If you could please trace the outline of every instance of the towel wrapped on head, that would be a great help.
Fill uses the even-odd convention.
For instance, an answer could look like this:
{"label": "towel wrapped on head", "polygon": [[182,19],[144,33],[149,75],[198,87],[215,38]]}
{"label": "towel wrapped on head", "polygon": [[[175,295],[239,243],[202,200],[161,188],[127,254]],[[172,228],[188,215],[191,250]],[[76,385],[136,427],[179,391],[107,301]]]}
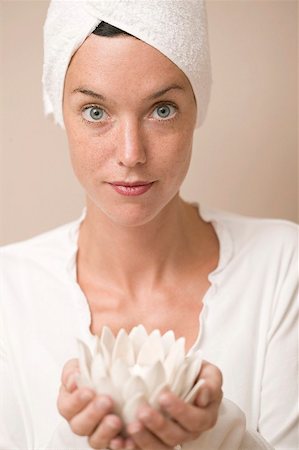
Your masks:
{"label": "towel wrapped on head", "polygon": [[210,96],[211,84],[211,73],[205,0],[57,0],[51,0],[44,28],[44,48],[43,85],[44,111],[46,115],[53,113],[56,122],[64,129],[62,108],[64,81],[68,66],[73,55],[86,39],[102,21],[106,22],[140,39],[158,50],[167,57],[183,71],[191,83],[197,104],[197,128],[203,123],[206,114]]}

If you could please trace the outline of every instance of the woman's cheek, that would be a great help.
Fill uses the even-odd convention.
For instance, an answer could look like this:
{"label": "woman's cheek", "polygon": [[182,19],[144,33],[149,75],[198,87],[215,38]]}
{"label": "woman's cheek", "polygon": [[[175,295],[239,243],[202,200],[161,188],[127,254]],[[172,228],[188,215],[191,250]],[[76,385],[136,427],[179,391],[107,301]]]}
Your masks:
{"label": "woman's cheek", "polygon": [[79,163],[83,166],[86,166],[90,169],[96,166],[108,157],[108,152],[103,141],[96,136],[85,135],[75,134],[70,141],[70,148],[72,159],[75,163]]}
{"label": "woman's cheek", "polygon": [[93,174],[97,169],[100,164],[99,157],[99,153],[96,148],[92,148],[90,142],[82,140],[70,143],[70,156],[74,172],[79,180],[83,181],[88,178],[91,179]]}
{"label": "woman's cheek", "polygon": [[176,173],[178,177],[179,176],[185,175],[188,170],[190,164],[192,149],[192,141],[188,142],[180,139],[172,143],[173,147],[172,156],[169,163],[169,169],[174,177]]}

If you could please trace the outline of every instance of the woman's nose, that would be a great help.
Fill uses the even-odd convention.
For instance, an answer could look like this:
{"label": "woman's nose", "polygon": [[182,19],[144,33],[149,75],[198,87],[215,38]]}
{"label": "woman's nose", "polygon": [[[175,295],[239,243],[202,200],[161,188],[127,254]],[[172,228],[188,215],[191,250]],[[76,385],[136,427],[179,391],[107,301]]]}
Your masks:
{"label": "woman's nose", "polygon": [[146,157],[145,144],[142,131],[141,126],[138,120],[131,119],[124,122],[121,126],[119,131],[120,135],[117,144],[117,154],[118,164],[131,168],[132,168],[139,164],[144,164],[146,161]]}

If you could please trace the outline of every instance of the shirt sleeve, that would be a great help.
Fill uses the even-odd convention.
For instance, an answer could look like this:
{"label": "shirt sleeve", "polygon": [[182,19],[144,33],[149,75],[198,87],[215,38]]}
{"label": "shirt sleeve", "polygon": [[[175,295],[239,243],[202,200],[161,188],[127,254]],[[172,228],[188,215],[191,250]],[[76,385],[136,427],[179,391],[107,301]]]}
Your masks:
{"label": "shirt sleeve", "polygon": [[[0,334],[0,450],[12,450],[30,448],[24,423],[23,421],[21,407],[14,389],[11,376],[8,358],[4,346],[4,341]],[[0,320],[0,326],[1,324],[1,318]]]}
{"label": "shirt sleeve", "polygon": [[252,430],[246,427],[244,414],[234,403],[226,401],[221,407],[218,420],[214,428],[206,432],[197,440],[183,446],[183,450],[230,450],[234,449],[243,450],[299,450],[299,420],[298,397],[298,331],[299,327],[298,318],[299,314],[298,279],[298,235],[296,234],[294,241],[288,240],[288,251],[281,254],[279,271],[274,275],[273,283],[277,284],[276,292],[273,301],[270,324],[267,335],[266,349],[262,379],[258,425],[257,429]]}
{"label": "shirt sleeve", "polygon": [[267,349],[262,382],[259,427],[259,432],[278,450],[295,450],[299,448],[298,372],[298,311],[299,307],[298,296],[298,237],[297,239],[292,257],[284,267],[284,276],[277,290],[277,296],[271,319],[271,323],[268,333]]}
{"label": "shirt sleeve", "polygon": [[93,450],[88,443],[88,438],[85,436],[80,436],[73,433],[67,421],[62,418],[61,423],[57,427],[52,435],[50,440],[46,446],[42,450]]}

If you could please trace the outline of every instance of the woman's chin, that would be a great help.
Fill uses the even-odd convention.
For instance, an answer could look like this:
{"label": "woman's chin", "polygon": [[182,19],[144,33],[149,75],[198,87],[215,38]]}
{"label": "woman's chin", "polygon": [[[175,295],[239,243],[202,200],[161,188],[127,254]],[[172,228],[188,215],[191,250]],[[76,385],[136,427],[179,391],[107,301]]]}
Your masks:
{"label": "woman's chin", "polygon": [[88,210],[94,210],[93,216],[95,214],[99,222],[107,223],[107,221],[117,226],[131,228],[141,227],[151,223],[158,218],[165,206],[159,202],[159,204],[154,205],[150,202],[136,204],[130,203],[122,204],[109,204],[107,205],[89,201],[87,205]]}
{"label": "woman's chin", "polygon": [[127,207],[120,208],[115,211],[110,211],[112,210],[106,212],[107,217],[116,225],[130,228],[134,228],[146,225],[153,221],[159,214],[159,210],[154,210],[150,208],[146,207],[141,208],[141,207],[127,206]]}
{"label": "woman's chin", "polygon": [[172,195],[162,196],[161,194],[152,198],[148,198],[141,202],[133,199],[127,199],[126,201],[116,202],[106,198],[99,199],[99,198],[87,196],[87,209],[96,221],[104,223],[110,223],[118,226],[134,228],[152,224],[168,215],[172,215],[173,208],[176,209],[179,204],[179,192],[176,192]]}

